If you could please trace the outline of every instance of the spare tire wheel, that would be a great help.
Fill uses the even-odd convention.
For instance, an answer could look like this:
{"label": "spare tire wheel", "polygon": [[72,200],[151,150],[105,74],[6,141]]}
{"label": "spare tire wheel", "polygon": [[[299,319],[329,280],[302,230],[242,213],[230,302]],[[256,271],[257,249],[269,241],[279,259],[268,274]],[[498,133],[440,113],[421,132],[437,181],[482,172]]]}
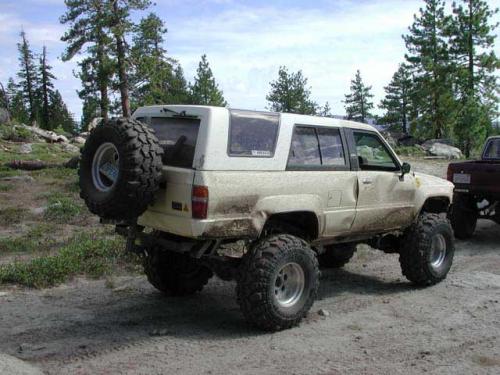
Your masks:
{"label": "spare tire wheel", "polygon": [[146,125],[136,120],[124,118],[115,118],[99,125],[92,130],[82,150],[79,173],[80,195],[91,212],[105,219],[124,220],[134,219],[142,214],[152,202],[161,182],[162,157],[163,151],[152,129]]}

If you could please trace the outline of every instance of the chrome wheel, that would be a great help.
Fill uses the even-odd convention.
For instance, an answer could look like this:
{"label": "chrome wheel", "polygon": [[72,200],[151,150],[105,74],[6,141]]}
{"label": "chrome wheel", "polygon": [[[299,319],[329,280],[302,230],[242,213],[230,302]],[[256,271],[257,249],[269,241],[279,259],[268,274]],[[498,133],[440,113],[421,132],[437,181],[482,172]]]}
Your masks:
{"label": "chrome wheel", "polygon": [[92,165],[92,178],[94,186],[100,191],[106,192],[112,189],[117,182],[119,171],[119,154],[116,147],[113,143],[107,142],[99,146],[94,155]]}
{"label": "chrome wheel", "polygon": [[291,307],[300,299],[304,290],[305,280],[304,272],[301,266],[296,263],[286,263],[278,272],[274,284],[274,293],[276,301],[281,307]]}
{"label": "chrome wheel", "polygon": [[431,266],[435,268],[439,268],[443,263],[446,257],[447,249],[447,245],[445,237],[441,234],[436,234],[432,239],[431,249],[430,256],[430,262]]}

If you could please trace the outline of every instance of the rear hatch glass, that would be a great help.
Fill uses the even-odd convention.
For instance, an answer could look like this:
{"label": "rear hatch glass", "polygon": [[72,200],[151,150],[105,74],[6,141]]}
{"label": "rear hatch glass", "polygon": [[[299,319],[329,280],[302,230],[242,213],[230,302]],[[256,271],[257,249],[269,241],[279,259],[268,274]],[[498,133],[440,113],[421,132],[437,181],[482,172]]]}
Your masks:
{"label": "rear hatch glass", "polygon": [[137,118],[137,120],[144,122],[150,125],[155,131],[156,136],[159,140],[160,144],[164,151],[163,160],[163,164],[176,167],[189,168],[193,167],[194,156],[200,123],[200,119],[196,118],[195,117],[163,117]]}

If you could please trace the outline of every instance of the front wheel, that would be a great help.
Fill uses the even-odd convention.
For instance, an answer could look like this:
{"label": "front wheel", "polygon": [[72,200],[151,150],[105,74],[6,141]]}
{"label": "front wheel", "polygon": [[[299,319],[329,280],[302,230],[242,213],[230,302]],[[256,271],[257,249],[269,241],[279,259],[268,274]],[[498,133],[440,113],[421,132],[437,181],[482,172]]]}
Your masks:
{"label": "front wheel", "polygon": [[399,258],[403,275],[408,279],[414,283],[421,286],[427,286],[435,284],[446,278],[453,262],[454,248],[453,230],[449,221],[444,215],[429,213],[423,213],[412,227],[408,229],[403,240]]}
{"label": "front wheel", "polygon": [[245,257],[243,261],[237,286],[238,303],[247,321],[261,329],[272,331],[286,329],[298,324],[310,309],[316,297],[319,284],[319,270],[316,255],[306,242],[292,235],[283,234],[270,236],[259,241]]}

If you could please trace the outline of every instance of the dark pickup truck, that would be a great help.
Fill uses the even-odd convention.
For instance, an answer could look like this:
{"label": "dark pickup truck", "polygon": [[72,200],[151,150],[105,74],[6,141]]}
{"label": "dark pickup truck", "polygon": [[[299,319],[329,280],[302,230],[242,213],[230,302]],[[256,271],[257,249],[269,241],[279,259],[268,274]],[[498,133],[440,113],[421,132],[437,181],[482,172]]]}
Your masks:
{"label": "dark pickup truck", "polygon": [[475,230],[477,221],[479,218],[492,220],[500,224],[500,136],[488,138],[484,147],[481,160],[452,163],[448,166],[447,179],[455,184],[454,197],[454,202],[450,214],[450,218],[456,238],[465,239],[471,237]]}

